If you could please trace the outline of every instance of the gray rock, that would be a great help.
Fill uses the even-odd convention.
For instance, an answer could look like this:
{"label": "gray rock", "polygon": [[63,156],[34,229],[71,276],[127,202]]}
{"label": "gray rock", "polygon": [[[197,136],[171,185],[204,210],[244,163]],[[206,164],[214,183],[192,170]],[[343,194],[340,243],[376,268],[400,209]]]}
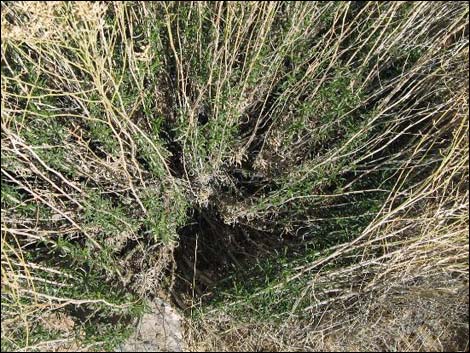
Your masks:
{"label": "gray rock", "polygon": [[185,350],[183,339],[181,324],[182,317],[168,304],[159,299],[155,299],[151,304],[151,312],[143,315],[137,324],[135,331],[128,340],[119,346],[116,350],[118,352],[181,352]]}

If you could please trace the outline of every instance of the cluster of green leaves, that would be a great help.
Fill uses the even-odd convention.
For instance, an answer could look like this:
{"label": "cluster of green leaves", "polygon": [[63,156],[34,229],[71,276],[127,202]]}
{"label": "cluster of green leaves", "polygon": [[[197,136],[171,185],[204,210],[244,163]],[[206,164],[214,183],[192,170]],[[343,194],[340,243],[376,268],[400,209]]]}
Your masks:
{"label": "cluster of green leaves", "polygon": [[85,229],[91,229],[95,227],[99,227],[99,234],[104,238],[115,235],[117,235],[123,231],[132,232],[136,230],[137,225],[133,218],[124,211],[123,205],[117,204],[119,205],[114,206],[110,198],[106,198],[99,194],[98,192],[90,191],[86,205],[83,214]]}
{"label": "cluster of green leaves", "polygon": [[[125,289],[117,278],[122,268],[116,257],[116,249],[102,241],[101,249],[97,249],[92,243],[75,235],[53,235],[34,242],[34,251],[29,250],[27,245],[20,258],[14,260],[34,264],[40,264],[40,268],[34,270],[34,285],[30,282],[22,288],[33,291],[32,295],[21,295],[15,300],[7,288],[2,294],[2,304],[10,313],[17,311],[17,315],[25,315],[21,312],[26,307],[34,307],[38,303],[34,293],[53,298],[63,298],[63,301],[83,301],[80,305],[70,304],[53,311],[53,315],[59,314],[73,320],[75,333],[83,343],[96,344],[98,350],[102,347],[113,347],[125,339],[128,334],[130,320],[142,314],[144,308],[141,298]],[[91,194],[83,214],[84,218],[83,225],[84,231],[99,228],[100,238],[119,236],[125,227],[134,225],[132,218],[128,217],[121,208],[113,206],[110,201],[95,193]],[[48,223],[50,227],[58,225],[57,221],[51,220],[51,210],[44,205],[36,202],[16,187],[2,182],[2,212],[9,217],[25,217],[32,218],[29,223],[36,226]],[[28,327],[21,325],[9,333],[8,340],[2,340],[2,351],[16,350],[27,342],[30,347],[48,340],[62,339],[64,334],[62,327],[52,328],[45,326],[41,320],[28,322]],[[8,239],[8,247],[4,243],[6,253],[10,252],[15,239]],[[15,272],[28,276],[32,275],[19,267],[15,268]],[[13,259],[17,254],[12,253],[8,259]]]}
{"label": "cluster of green leaves", "polygon": [[[64,266],[68,261],[79,262],[84,250],[75,244],[69,243],[67,252],[64,252],[65,240],[50,255],[62,256],[62,264],[55,264],[71,277],[58,276],[44,271],[36,271],[36,274],[42,281],[35,281],[34,289],[38,292],[49,296],[80,301],[84,303],[80,305],[70,304],[57,310],[51,311],[51,315],[61,315],[74,322],[73,332],[66,332],[67,335],[76,334],[82,344],[93,344],[93,349],[111,349],[126,339],[133,329],[129,325],[133,318],[138,317],[144,313],[145,306],[141,299],[125,290],[114,281],[104,280],[100,272],[104,272],[102,258],[93,252],[86,254],[87,262],[93,261],[94,266],[88,267],[86,263],[82,263],[76,269],[72,263],[70,267]],[[20,325],[10,334],[8,340],[2,340],[2,351],[15,351],[26,342],[33,347],[37,344],[63,338],[66,327],[49,327],[44,325],[42,319],[28,322],[29,328]],[[37,301],[34,297],[22,295],[17,302],[9,302],[6,295],[2,299],[2,304],[10,310],[18,310],[18,315],[23,315],[20,308],[37,305]],[[52,281],[58,281],[62,283],[60,287]],[[101,271],[94,267],[99,267]],[[36,349],[40,351],[40,346]]]}
{"label": "cluster of green leaves", "polygon": [[146,190],[142,198],[143,204],[147,211],[143,224],[145,225],[153,238],[157,242],[163,242],[163,244],[168,245],[177,240],[178,235],[177,230],[184,225],[187,217],[187,211],[188,203],[184,196],[176,192],[172,194],[162,194],[154,190]]}

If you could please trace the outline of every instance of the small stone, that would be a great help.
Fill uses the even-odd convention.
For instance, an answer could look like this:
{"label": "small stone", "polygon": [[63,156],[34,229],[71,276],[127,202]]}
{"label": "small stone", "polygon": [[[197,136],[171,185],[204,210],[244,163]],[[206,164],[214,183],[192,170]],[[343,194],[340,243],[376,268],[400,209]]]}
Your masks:
{"label": "small stone", "polygon": [[174,308],[160,299],[156,299],[150,304],[151,312],[143,315],[138,323],[135,331],[128,340],[119,346],[115,352],[181,352],[185,351],[181,326],[181,317]]}

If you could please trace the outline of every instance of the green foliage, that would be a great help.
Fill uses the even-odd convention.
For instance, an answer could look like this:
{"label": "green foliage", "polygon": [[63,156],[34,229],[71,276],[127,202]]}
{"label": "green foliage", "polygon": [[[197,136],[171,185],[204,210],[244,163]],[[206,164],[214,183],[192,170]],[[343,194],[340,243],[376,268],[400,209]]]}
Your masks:
{"label": "green foliage", "polygon": [[119,151],[119,146],[118,142],[115,137],[113,131],[109,125],[102,121],[94,120],[89,121],[90,134],[92,142],[100,144],[104,149],[105,154],[114,155]]}
{"label": "green foliage", "polygon": [[[2,300],[11,309],[6,316],[30,321],[41,309],[31,296],[21,295],[21,287],[52,298],[50,302],[72,317],[83,343],[109,350],[126,336],[129,322],[143,311],[140,295],[155,295],[155,289],[183,276],[168,273],[176,251],[177,271],[185,271],[188,259],[199,254],[192,248],[196,234],[210,243],[201,245],[201,261],[222,280],[216,284],[212,301],[193,313],[202,317],[212,310],[225,310],[234,320],[261,322],[277,325],[294,316],[301,318],[316,299],[308,298],[313,272],[298,271],[332,254],[334,248],[359,238],[385,209],[400,204],[426,177],[434,175],[445,158],[442,151],[457,150],[459,132],[469,124],[459,117],[469,109],[459,92],[468,74],[468,58],[462,59],[468,34],[462,19],[468,17],[468,6],[461,3],[436,6],[430,3],[306,2],[251,2],[59,3],[2,3],[2,85],[2,247],[3,285],[9,290]],[[26,325],[12,331],[6,348],[19,349],[61,336],[34,322],[29,332]],[[360,262],[359,252],[351,251],[348,256],[324,264],[322,270],[337,270]],[[220,268],[207,265],[213,255],[224,259]],[[225,266],[226,258],[235,258],[236,267]],[[248,256],[257,247],[264,249],[260,256]],[[60,298],[71,298],[66,306]]]}
{"label": "green foliage", "polygon": [[142,201],[147,212],[143,223],[148,229],[155,242],[163,242],[163,244],[168,245],[177,240],[177,229],[185,224],[186,217],[187,201],[176,190],[174,193],[161,195],[160,193],[150,190],[149,190],[142,196]]}
{"label": "green foliage", "polygon": [[87,229],[93,230],[94,228],[98,228],[99,234],[103,237],[108,237],[117,235],[124,231],[134,231],[136,227],[135,221],[125,213],[122,205],[114,206],[110,198],[105,198],[97,192],[89,192],[87,203],[83,213],[84,223]]}

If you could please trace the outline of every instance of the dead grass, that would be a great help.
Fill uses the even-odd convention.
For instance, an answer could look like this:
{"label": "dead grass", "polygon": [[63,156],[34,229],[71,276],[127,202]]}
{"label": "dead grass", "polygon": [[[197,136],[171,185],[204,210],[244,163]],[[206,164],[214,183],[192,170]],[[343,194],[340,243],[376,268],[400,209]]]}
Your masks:
{"label": "dead grass", "polygon": [[109,349],[126,336],[126,324],[143,312],[143,301],[158,292],[172,293],[188,310],[187,338],[193,350],[405,350],[468,350],[468,114],[468,4],[463,2],[324,2],[302,3],[248,2],[244,3],[2,2],[1,97],[2,199],[2,350],[78,349],[85,350]]}

